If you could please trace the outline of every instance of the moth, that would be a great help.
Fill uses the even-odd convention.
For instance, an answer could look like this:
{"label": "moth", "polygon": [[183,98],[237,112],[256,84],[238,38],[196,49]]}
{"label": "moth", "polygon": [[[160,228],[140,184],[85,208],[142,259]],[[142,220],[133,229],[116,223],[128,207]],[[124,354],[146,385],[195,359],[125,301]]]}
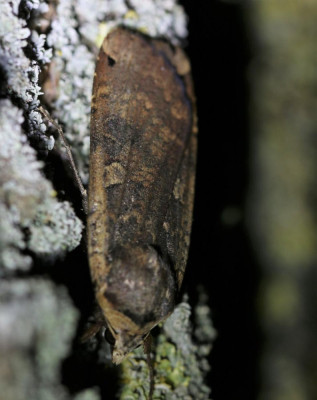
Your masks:
{"label": "moth", "polygon": [[93,86],[91,113],[90,156],[88,201],[87,234],[89,264],[97,302],[102,315],[87,335],[95,334],[103,324],[111,335],[113,363],[118,364],[135,348],[144,342],[152,329],[172,313],[183,278],[188,254],[192,220],[197,140],[195,100],[189,61],[184,52],[178,47],[174,48],[165,41],[152,39],[138,32],[120,27],[111,31],[104,40],[97,60]]}
{"label": "moth", "polygon": [[164,41],[151,39],[139,33],[121,27],[110,32],[102,44],[96,66],[93,88],[91,113],[90,156],[87,229],[89,264],[97,302],[101,309],[105,325],[113,337],[112,359],[115,364],[121,363],[126,356],[146,338],[150,331],[173,311],[184,274],[188,252],[192,219],[197,137],[194,95],[188,59],[180,48],[173,48]]}

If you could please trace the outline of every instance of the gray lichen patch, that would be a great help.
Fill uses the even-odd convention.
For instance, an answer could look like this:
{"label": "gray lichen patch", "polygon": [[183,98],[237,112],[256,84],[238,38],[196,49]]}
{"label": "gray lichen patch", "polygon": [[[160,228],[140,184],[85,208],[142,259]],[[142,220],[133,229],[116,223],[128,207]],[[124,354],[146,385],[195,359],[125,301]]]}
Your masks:
{"label": "gray lichen patch", "polygon": [[73,209],[67,201],[61,203],[55,202],[51,202],[50,206],[39,206],[37,213],[32,225],[30,227],[30,239],[28,242],[28,247],[37,254],[54,254],[62,252],[71,251],[79,245],[81,237],[81,233],[83,226],[80,220],[76,216]]}
{"label": "gray lichen patch", "polygon": [[10,282],[4,280],[0,282],[0,356],[1,360],[0,373],[1,398],[8,400],[41,399],[68,399],[67,392],[59,383],[61,362],[69,352],[77,321],[78,313],[70,301],[65,289],[55,286],[52,282],[42,279],[34,280],[17,280]]}
{"label": "gray lichen patch", "polygon": [[1,144],[0,149],[0,163],[1,171],[0,180],[1,184],[0,191],[0,197],[9,206],[13,205],[17,212],[22,223],[27,224],[34,218],[35,212],[35,205],[43,201],[48,194],[53,194],[53,189],[51,185],[48,181],[44,180],[40,170],[43,164],[37,161],[35,152],[29,145],[26,136],[22,133],[21,126],[24,120],[22,112],[15,107],[9,100],[1,100],[0,105]]}
{"label": "gray lichen patch", "polygon": [[[31,256],[23,254],[25,250],[29,249],[38,254],[49,253],[54,257],[74,248],[80,242],[82,225],[80,221],[75,217],[68,203],[58,204],[53,188],[50,182],[45,179],[41,171],[43,164],[37,160],[36,152],[30,147],[27,137],[33,140],[36,137],[40,147],[52,147],[52,140],[45,136],[46,127],[37,108],[39,101],[38,97],[41,93],[39,82],[40,66],[51,60],[52,50],[44,47],[45,35],[38,33],[27,25],[27,21],[18,17],[21,5],[20,1],[0,2],[0,62],[4,77],[3,89],[9,98],[14,98],[20,109],[13,105],[9,99],[0,101],[0,141],[0,275],[11,274],[17,269],[28,270],[32,263]],[[32,13],[34,19],[48,8],[46,3],[33,0],[23,3],[26,13]],[[28,45],[32,47],[33,59],[26,56],[25,49]],[[23,132],[22,123],[26,129],[27,136]]]}
{"label": "gray lichen patch", "polygon": [[33,75],[37,75],[39,71],[38,67],[32,63],[30,59],[25,56],[23,49],[27,44],[26,39],[30,36],[31,32],[27,26],[25,21],[17,17],[19,4],[21,2],[16,0],[11,2],[2,2],[1,6],[0,21],[0,42],[1,64],[5,71],[7,76],[9,88],[19,96],[25,103],[30,103],[40,92],[40,87],[37,82],[30,78],[29,73],[33,70]]}
{"label": "gray lichen patch", "polygon": [[[39,84],[40,65],[50,61],[52,50],[44,48],[45,36],[36,32],[28,27],[26,21],[18,17],[20,4],[20,0],[0,3],[0,64],[6,86],[3,82],[2,84],[8,95],[16,98],[24,111],[26,116],[26,122],[28,126],[28,136],[37,138],[45,147],[48,139],[45,134],[46,127],[39,112],[35,109],[39,104],[38,98],[41,93],[41,88]],[[33,1],[24,2],[24,6],[28,13],[39,14],[47,9],[46,3],[33,0]],[[25,50],[29,40],[32,44],[32,50],[36,56],[32,59],[26,56]]]}
{"label": "gray lichen patch", "polygon": [[[79,244],[81,237],[82,223],[74,214],[68,202],[58,203],[51,183],[44,178],[41,172],[42,163],[37,160],[35,151],[30,147],[20,127],[23,121],[22,112],[15,107],[9,100],[1,100],[0,105],[0,125],[2,129],[0,135],[1,139],[0,154],[0,265],[0,274],[10,274],[16,269],[28,270],[32,263],[30,256],[23,255],[23,251],[27,248],[40,255],[44,253],[56,256],[74,248]],[[24,235],[27,228],[29,239]]]}

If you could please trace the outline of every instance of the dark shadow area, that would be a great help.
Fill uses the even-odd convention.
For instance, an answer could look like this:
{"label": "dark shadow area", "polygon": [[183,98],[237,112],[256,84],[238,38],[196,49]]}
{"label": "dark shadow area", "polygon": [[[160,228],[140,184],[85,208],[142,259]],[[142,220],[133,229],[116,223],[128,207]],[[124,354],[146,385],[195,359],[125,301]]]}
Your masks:
{"label": "dark shadow area", "polygon": [[244,225],[244,213],[246,193],[248,184],[248,88],[246,78],[246,70],[251,57],[250,45],[243,7],[239,5],[214,1],[198,1],[184,0],[182,2],[189,17],[189,43],[187,51],[191,59],[196,92],[199,123],[199,142],[194,219],[189,262],[185,279],[185,289],[191,293],[198,283],[202,283],[208,292],[213,321],[218,335],[214,345],[210,359],[212,371],[209,376],[209,383],[212,389],[212,398],[219,400],[238,399],[256,399],[258,384],[258,357],[260,341],[255,310],[255,299],[258,282],[258,271]]}

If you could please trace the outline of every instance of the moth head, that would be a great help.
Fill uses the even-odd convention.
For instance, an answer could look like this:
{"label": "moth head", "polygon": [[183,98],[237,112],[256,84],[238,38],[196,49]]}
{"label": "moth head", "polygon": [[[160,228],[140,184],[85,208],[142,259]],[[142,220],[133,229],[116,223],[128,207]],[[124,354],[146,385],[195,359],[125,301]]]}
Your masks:
{"label": "moth head", "polygon": [[132,333],[134,331],[129,332],[125,330],[115,334],[115,338],[112,334],[109,325],[105,332],[105,338],[112,347],[112,362],[117,365],[121,363],[126,357],[130,352],[142,345],[147,337],[150,333],[149,329],[147,333],[142,334],[137,332]]}
{"label": "moth head", "polygon": [[176,287],[174,274],[169,264],[162,258],[157,250],[151,246],[140,247],[120,247],[111,252],[109,258],[110,269],[103,286],[98,289],[97,299],[106,320],[113,339],[112,359],[115,364],[120,364],[128,354],[142,343],[153,327],[168,316],[174,308]]}

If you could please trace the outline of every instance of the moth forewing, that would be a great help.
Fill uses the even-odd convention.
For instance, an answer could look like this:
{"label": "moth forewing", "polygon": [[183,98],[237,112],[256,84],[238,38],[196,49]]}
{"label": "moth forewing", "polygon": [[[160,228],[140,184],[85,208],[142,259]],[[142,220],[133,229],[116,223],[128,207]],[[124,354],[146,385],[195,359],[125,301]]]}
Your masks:
{"label": "moth forewing", "polygon": [[169,315],[173,309],[186,264],[192,215],[196,148],[194,104],[188,60],[180,49],[173,49],[165,42],[148,38],[131,30],[116,28],[106,38],[99,53],[94,81],[91,120],[91,137],[88,218],[88,247],[91,275],[95,286],[96,298],[101,309],[107,326],[114,338],[112,357],[115,363],[120,363],[126,355],[142,342],[152,328]]}

